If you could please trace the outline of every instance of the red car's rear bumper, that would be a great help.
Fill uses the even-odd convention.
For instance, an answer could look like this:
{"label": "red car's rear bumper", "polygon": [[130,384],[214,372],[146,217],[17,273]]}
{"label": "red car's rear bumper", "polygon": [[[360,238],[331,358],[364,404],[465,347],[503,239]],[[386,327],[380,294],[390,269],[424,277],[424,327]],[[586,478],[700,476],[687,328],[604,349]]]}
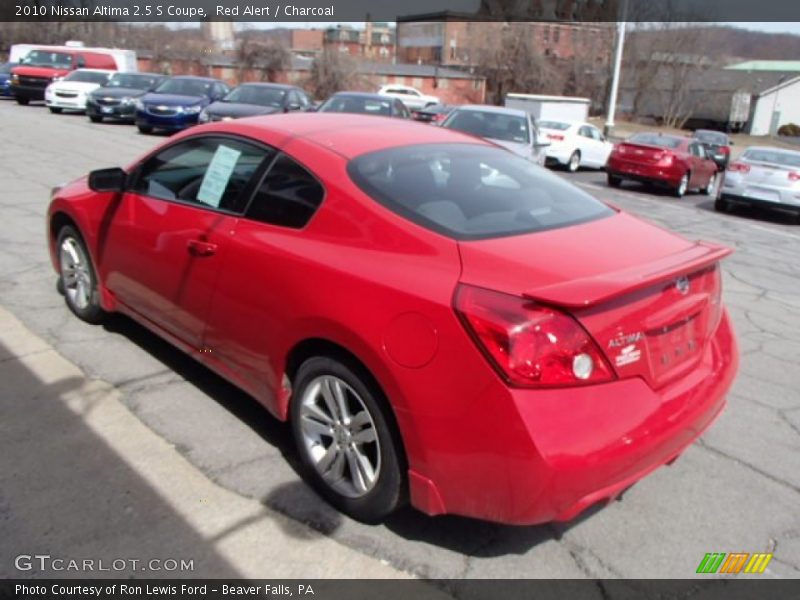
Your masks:
{"label": "red car's rear bumper", "polygon": [[658,183],[672,187],[677,187],[684,172],[673,165],[666,167],[620,159],[612,155],[609,159],[606,166],[606,171],[611,174],[624,178],[638,181]]}
{"label": "red car's rear bumper", "polygon": [[[443,422],[432,420],[418,431],[436,450],[431,454],[427,473],[411,472],[412,503],[429,514],[452,513],[514,524],[528,524],[571,519],[596,502],[614,498],[639,479],[680,455],[720,414],[737,369],[738,353],[729,317],[726,312],[699,366],[688,375],[655,391],[637,377],[592,387],[551,390],[513,390],[500,383],[482,391],[479,403],[469,402],[472,409],[450,425],[470,438],[469,443],[450,442],[455,431],[442,432]],[[484,411],[483,418],[471,411]],[[461,447],[447,448],[450,443]]]}

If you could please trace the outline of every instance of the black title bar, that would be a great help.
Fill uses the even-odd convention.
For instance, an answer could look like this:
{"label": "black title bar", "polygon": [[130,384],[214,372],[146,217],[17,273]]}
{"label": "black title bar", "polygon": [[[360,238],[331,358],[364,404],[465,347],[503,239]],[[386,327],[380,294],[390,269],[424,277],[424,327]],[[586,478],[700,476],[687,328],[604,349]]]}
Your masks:
{"label": "black title bar", "polygon": [[214,21],[270,22],[342,22],[428,20],[480,21],[484,20],[521,21],[676,21],[683,22],[776,21],[793,22],[800,21],[800,3],[795,0],[674,0],[547,0],[522,2],[515,0],[1,0],[0,5],[0,21],[66,21],[191,22]]}
{"label": "black title bar", "polygon": [[216,579],[206,580],[67,579],[53,580],[0,580],[0,597],[33,600],[37,598],[83,600],[96,599],[115,600],[159,597],[172,600],[215,600],[248,598],[278,600],[429,600],[564,600],[645,600],[654,599],[677,600],[779,600],[799,597],[800,580],[782,580],[755,578],[723,578],[702,576],[693,579],[675,580],[227,580]]}

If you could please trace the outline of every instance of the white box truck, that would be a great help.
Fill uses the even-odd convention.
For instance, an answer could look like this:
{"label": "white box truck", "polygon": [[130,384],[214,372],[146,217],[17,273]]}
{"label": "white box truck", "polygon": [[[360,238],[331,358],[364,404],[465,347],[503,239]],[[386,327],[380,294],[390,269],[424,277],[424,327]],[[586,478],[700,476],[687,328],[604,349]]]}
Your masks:
{"label": "white box truck", "polygon": [[550,120],[573,122],[582,122],[587,120],[591,102],[589,98],[510,93],[505,96],[505,107],[524,110],[533,116],[537,121]]}

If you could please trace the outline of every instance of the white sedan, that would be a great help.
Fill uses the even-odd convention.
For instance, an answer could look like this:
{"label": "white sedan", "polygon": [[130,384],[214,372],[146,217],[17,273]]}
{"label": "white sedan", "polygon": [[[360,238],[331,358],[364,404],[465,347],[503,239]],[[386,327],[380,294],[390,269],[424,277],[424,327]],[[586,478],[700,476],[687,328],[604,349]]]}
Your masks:
{"label": "white sedan", "polygon": [[56,80],[45,89],[45,102],[52,113],[60,113],[64,110],[85,111],[88,94],[105,84],[116,71],[96,69],[78,69],[71,72],[63,78]]}
{"label": "white sedan", "polygon": [[565,167],[571,172],[575,172],[581,167],[604,168],[608,158],[613,148],[613,144],[606,139],[598,128],[588,123],[547,120],[543,120],[538,123],[542,135],[550,144],[546,151],[546,164],[555,164]]}
{"label": "white sedan", "polygon": [[378,94],[393,97],[401,100],[408,109],[412,111],[422,109],[430,105],[441,103],[438,97],[425,95],[415,88],[402,85],[385,85],[378,90]]}

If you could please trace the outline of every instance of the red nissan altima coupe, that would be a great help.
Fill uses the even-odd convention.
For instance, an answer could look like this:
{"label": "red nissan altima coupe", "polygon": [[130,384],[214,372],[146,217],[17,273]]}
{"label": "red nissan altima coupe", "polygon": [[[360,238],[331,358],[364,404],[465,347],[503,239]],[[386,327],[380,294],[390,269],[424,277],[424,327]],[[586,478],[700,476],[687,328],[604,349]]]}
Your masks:
{"label": "red nissan altima coupe", "polygon": [[449,513],[517,524],[570,519],[595,502],[612,499],[643,476],[678,457],[719,415],[738,365],[736,342],[721,296],[720,260],[730,252],[724,247],[686,240],[596,200],[555,175],[492,144],[453,131],[400,121],[350,115],[303,114],[241,120],[197,127],[172,138],[127,168],[99,170],[54,192],[47,219],[50,251],[68,307],[80,318],[93,324],[112,311],[130,316],[251,394],[277,418],[290,422],[306,478],[337,508],[366,523],[380,520],[406,501],[429,515]]}

